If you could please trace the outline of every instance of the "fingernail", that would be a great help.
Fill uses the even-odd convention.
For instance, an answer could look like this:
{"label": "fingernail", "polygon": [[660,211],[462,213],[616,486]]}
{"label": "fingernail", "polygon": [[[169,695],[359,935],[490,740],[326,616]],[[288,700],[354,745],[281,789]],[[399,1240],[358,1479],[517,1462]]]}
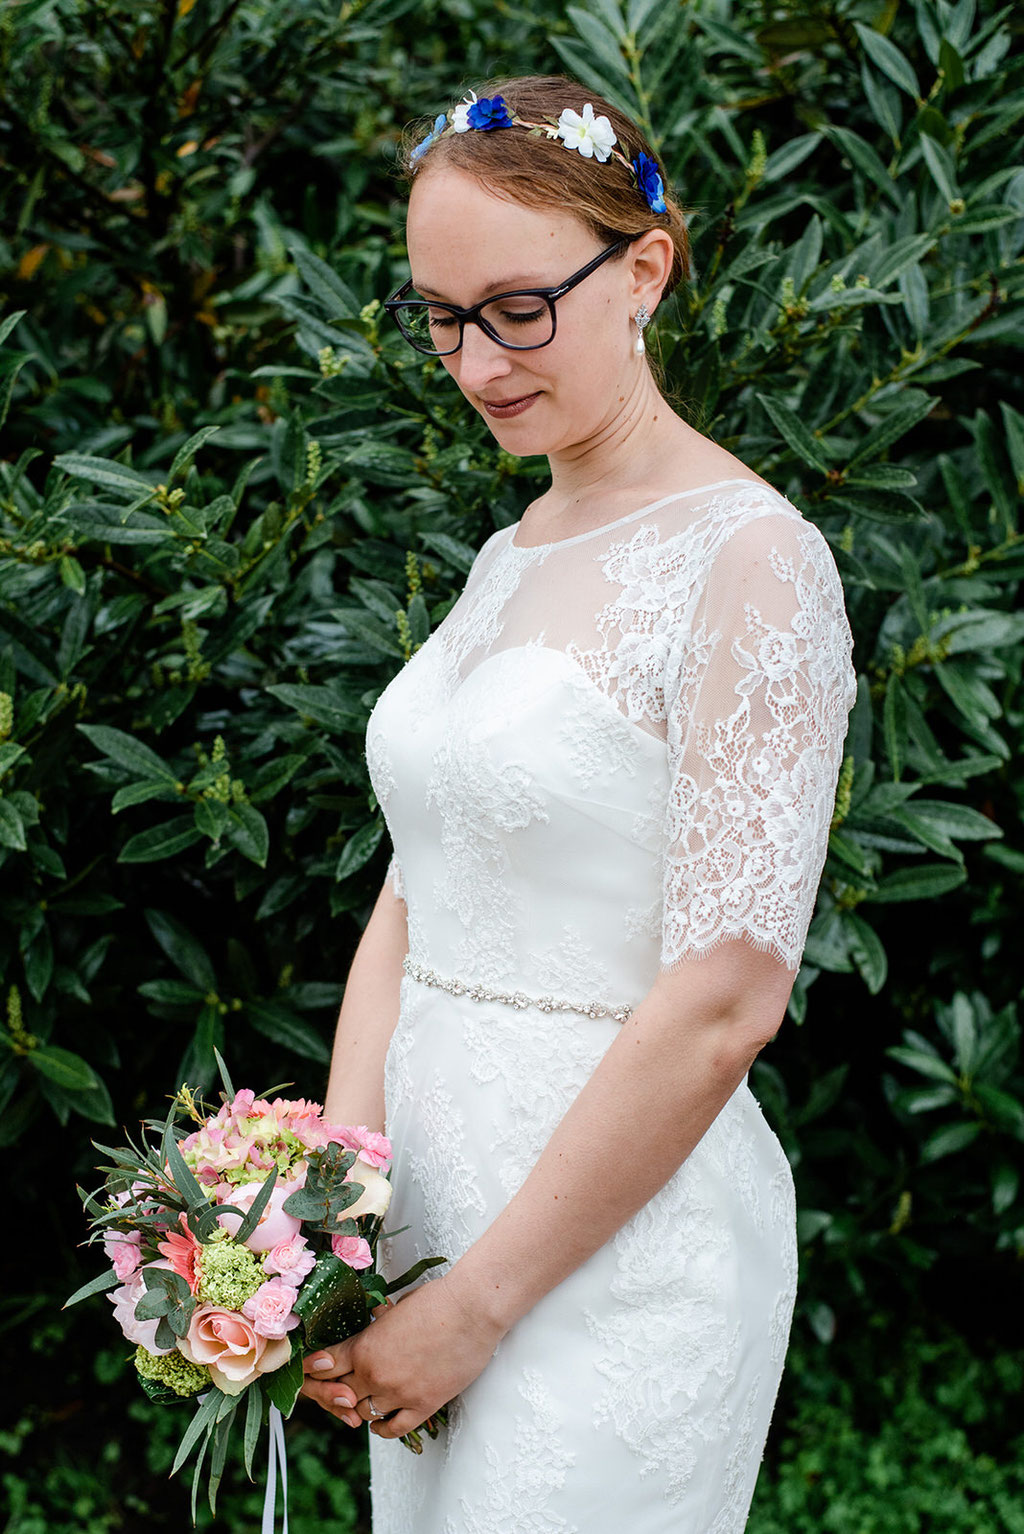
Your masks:
{"label": "fingernail", "polygon": [[335,1407],[352,1408],[353,1403],[350,1397],[346,1395],[338,1395],[332,1399],[332,1405]]}
{"label": "fingernail", "polygon": [[333,1367],[335,1361],[329,1356],[321,1356],[312,1361],[311,1367],[316,1370],[325,1370]]}

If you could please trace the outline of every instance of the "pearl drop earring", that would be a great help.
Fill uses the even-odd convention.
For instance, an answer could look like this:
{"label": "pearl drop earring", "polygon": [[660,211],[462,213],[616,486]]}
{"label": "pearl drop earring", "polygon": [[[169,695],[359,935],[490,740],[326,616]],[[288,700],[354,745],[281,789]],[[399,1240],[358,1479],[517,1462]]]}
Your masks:
{"label": "pearl drop earring", "polygon": [[633,322],[636,328],[635,354],[642,357],[646,350],[644,338],[644,330],[650,322],[650,317],[645,303],[641,303]]}

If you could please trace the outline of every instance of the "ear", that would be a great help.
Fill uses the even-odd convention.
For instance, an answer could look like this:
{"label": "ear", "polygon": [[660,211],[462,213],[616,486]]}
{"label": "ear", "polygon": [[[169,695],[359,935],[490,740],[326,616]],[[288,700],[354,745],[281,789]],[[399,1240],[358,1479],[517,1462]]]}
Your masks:
{"label": "ear", "polygon": [[649,313],[653,314],[670,277],[675,254],[674,243],[666,230],[655,228],[648,231],[632,242],[630,252],[631,297],[636,304],[645,303]]}

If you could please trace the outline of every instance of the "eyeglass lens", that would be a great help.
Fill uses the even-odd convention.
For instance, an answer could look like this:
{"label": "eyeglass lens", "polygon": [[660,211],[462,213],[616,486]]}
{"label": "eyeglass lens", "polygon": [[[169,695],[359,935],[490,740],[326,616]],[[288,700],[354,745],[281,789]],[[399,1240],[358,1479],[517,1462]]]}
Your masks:
{"label": "eyeglass lens", "polygon": [[[551,340],[554,329],[554,318],[551,306],[544,298],[530,293],[497,298],[480,309],[480,319],[500,341],[512,347],[527,348],[544,345]],[[418,348],[445,355],[459,347],[459,320],[447,311],[424,300],[409,300],[396,311],[403,331]]]}

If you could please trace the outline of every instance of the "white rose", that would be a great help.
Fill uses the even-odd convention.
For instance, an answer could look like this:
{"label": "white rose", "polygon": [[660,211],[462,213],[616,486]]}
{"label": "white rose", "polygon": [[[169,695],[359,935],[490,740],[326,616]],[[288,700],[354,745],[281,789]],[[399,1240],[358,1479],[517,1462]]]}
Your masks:
{"label": "white rose", "polygon": [[365,1215],[380,1217],[387,1211],[391,1199],[392,1187],[388,1179],[361,1158],[357,1158],[346,1178],[346,1182],[359,1183],[363,1188],[363,1194],[341,1214],[340,1219],[358,1218]]}

